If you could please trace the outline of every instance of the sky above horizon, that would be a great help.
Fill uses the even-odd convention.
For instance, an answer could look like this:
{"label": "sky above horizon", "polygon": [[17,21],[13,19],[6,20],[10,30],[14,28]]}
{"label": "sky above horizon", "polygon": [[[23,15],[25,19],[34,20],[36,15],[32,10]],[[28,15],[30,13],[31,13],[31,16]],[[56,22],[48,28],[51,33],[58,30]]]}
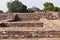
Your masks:
{"label": "sky above horizon", "polygon": [[[46,2],[51,2],[56,6],[60,7],[60,0],[18,0],[20,1],[24,4],[29,8],[31,8],[33,6],[37,7],[41,9],[45,8],[44,7],[43,4]],[[0,0],[0,10],[3,10],[5,13],[8,9],[7,8],[7,2],[12,1],[14,0]]]}

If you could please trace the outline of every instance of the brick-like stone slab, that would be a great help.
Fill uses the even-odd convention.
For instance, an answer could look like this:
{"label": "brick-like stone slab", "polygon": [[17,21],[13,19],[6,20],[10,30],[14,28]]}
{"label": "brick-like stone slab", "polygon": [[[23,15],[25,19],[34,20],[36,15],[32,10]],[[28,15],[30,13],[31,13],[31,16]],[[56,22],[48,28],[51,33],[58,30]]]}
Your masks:
{"label": "brick-like stone slab", "polygon": [[60,38],[19,38],[17,39],[0,39],[1,40],[60,40]]}
{"label": "brick-like stone slab", "polygon": [[4,39],[11,38],[60,38],[60,31],[56,32],[58,31],[2,31],[4,32],[0,32],[0,39]]}
{"label": "brick-like stone slab", "polygon": [[[43,23],[25,23],[15,22],[17,23],[12,22],[10,23],[4,23],[6,26],[11,27],[43,27]],[[0,24],[0,26],[1,26],[1,25]]]}

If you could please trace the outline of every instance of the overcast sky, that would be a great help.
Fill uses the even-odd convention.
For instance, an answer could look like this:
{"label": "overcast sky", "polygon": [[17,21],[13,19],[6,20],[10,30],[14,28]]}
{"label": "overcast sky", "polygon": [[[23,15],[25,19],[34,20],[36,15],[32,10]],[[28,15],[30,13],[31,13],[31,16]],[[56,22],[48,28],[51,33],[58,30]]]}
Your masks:
{"label": "overcast sky", "polygon": [[[21,1],[23,4],[27,5],[28,8],[32,7],[32,6],[35,6],[41,9],[43,9],[43,3],[45,3],[45,2],[52,2],[56,6],[60,7],[60,0],[18,0]],[[7,11],[7,2],[11,1],[11,0],[0,0],[0,10]],[[13,1],[13,0],[12,0]]]}

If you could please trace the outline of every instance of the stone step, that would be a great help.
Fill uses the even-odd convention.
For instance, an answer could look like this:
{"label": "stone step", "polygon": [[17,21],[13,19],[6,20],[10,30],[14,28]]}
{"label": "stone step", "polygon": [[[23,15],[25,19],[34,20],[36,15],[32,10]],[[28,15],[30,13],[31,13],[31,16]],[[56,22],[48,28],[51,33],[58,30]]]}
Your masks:
{"label": "stone step", "polygon": [[20,38],[18,39],[0,39],[3,40],[60,40],[60,38]]}
{"label": "stone step", "polygon": [[[41,27],[36,27],[38,28],[34,27],[0,27],[0,31],[46,31],[46,29],[44,29]],[[49,31],[49,30],[48,29],[48,31]]]}
{"label": "stone step", "polygon": [[1,22],[0,27],[43,27],[43,23],[39,22],[41,23],[35,22],[29,22],[31,23],[27,22],[28,23],[24,22],[4,22],[6,23],[2,23]]}
{"label": "stone step", "polygon": [[[50,28],[50,27],[0,27],[0,31],[60,31],[60,30],[59,30],[60,28],[58,27],[58,28]],[[58,28],[59,28],[59,29]]]}
{"label": "stone step", "polygon": [[0,39],[4,39],[13,38],[60,38],[60,31],[1,31],[0,34]]}

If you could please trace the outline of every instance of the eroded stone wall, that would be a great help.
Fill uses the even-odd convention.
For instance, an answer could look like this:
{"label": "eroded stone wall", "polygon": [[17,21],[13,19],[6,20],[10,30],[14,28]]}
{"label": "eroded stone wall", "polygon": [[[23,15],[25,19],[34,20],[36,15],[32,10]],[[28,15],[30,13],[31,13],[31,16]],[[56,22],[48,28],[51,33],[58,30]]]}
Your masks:
{"label": "eroded stone wall", "polygon": [[44,18],[51,19],[53,20],[54,18],[54,20],[59,18],[58,13],[59,12],[45,12],[47,13],[43,12],[42,13],[40,12],[38,13],[4,13],[6,14],[1,13],[0,16],[0,22],[2,20],[13,19],[16,14],[20,17],[21,20],[40,20],[40,18]]}
{"label": "eroded stone wall", "polygon": [[0,14],[0,20],[2,20],[13,19],[16,14],[20,17],[21,20],[39,20],[40,19],[40,15],[39,14],[31,13],[15,13],[17,14],[13,13],[9,14],[10,13],[6,14]]}
{"label": "eroded stone wall", "polygon": [[43,27],[43,23],[19,23],[21,22],[17,23],[19,22],[14,23],[10,22],[12,23],[4,23],[2,24],[1,22],[0,27]]}
{"label": "eroded stone wall", "polygon": [[0,33],[0,39],[4,39],[11,38],[60,38],[60,34],[59,36],[60,32],[58,31],[50,31],[52,32],[48,31],[3,31],[1,32]]}

